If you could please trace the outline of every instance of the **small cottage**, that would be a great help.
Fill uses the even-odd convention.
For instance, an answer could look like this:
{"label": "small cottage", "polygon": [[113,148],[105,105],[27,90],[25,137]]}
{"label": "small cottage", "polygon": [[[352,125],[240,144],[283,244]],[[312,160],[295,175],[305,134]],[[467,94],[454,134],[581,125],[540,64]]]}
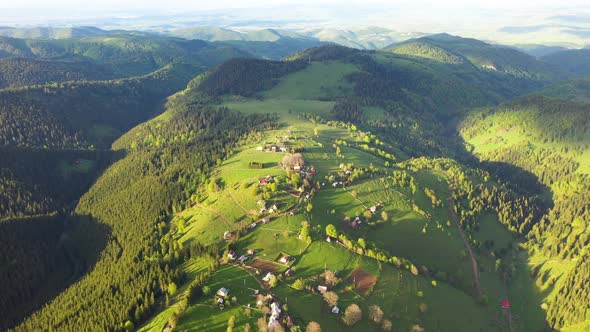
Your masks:
{"label": "small cottage", "polygon": [[245,255],[243,255],[239,257],[238,260],[239,263],[243,263],[249,259],[249,257]]}
{"label": "small cottage", "polygon": [[216,294],[218,295],[216,296],[224,297],[228,296],[229,292],[229,290],[223,287],[219,289]]}
{"label": "small cottage", "polygon": [[291,258],[287,255],[283,255],[280,259],[279,261],[284,264],[288,264]]}

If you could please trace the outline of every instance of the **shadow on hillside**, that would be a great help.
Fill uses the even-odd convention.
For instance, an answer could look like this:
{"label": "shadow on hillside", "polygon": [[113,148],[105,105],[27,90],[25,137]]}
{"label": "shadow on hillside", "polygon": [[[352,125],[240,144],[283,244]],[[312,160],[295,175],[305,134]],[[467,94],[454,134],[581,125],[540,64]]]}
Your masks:
{"label": "shadow on hillside", "polygon": [[93,268],[106,244],[111,231],[109,227],[98,222],[90,216],[70,216],[58,215],[15,219],[0,223],[0,252],[9,254],[0,256],[0,307],[2,311],[0,326],[2,330],[15,326],[30,314],[44,305],[82,277]]}
{"label": "shadow on hillside", "polygon": [[55,203],[50,208],[54,211],[66,211],[75,207],[78,200],[92,185],[108,167],[125,156],[125,151],[98,150],[94,151],[86,150],[50,150],[27,148],[0,147],[0,168],[3,172],[0,176],[4,178],[4,174],[10,174],[10,180],[19,182],[37,194],[45,196]]}
{"label": "shadow on hillside", "polygon": [[[511,254],[503,255],[502,259],[511,261],[507,267],[498,272],[505,284],[503,294],[487,294],[490,300],[490,304],[496,313],[496,318],[493,324],[504,330],[523,331],[552,331],[546,319],[546,314],[541,307],[544,298],[550,290],[541,290],[537,284],[539,265],[535,265],[530,261],[530,257],[526,249],[521,248],[518,244],[527,241],[524,237],[513,235],[515,244],[512,245]],[[541,210],[539,215],[545,214],[553,205],[553,196],[549,187],[539,181],[538,177],[531,172],[515,165],[505,162],[480,160],[465,148],[469,146],[458,133],[459,117],[447,123],[448,127],[445,134],[449,143],[449,147],[456,155],[456,159],[469,167],[482,169],[488,172],[496,179],[505,184],[518,195],[535,196],[541,198],[537,202]],[[500,301],[507,298],[510,302],[511,310],[509,311],[500,307]],[[490,255],[489,259],[496,259],[500,256]],[[480,247],[477,253],[485,255]],[[510,315],[512,319],[512,326],[508,323]],[[541,220],[535,220],[536,224]]]}

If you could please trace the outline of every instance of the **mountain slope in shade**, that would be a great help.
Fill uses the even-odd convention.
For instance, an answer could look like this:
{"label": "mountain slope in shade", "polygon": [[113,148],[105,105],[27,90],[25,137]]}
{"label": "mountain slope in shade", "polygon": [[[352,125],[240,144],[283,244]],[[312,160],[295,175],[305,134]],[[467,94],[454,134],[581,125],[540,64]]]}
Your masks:
{"label": "mountain slope in shade", "polygon": [[79,81],[104,80],[114,78],[114,74],[108,66],[100,65],[90,62],[73,62],[51,61],[26,58],[6,58],[0,60],[0,89],[4,88],[25,86],[32,85],[38,85],[68,81]]}
{"label": "mountain slope in shade", "polygon": [[590,49],[580,49],[578,50],[569,50],[558,52],[552,53],[542,57],[542,60],[566,71],[570,74],[575,76],[590,75]]}

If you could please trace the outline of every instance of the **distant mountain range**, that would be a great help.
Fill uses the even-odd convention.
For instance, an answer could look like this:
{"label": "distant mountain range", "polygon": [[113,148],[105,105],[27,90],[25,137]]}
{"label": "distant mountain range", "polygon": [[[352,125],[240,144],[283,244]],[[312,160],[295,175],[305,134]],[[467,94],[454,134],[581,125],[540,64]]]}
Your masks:
{"label": "distant mountain range", "polygon": [[[380,27],[371,27],[355,29],[336,29],[332,28],[299,30],[293,29],[253,29],[235,30],[221,27],[209,26],[199,26],[166,30],[146,31],[109,30],[90,26],[78,27],[40,27],[28,28],[0,27],[0,36],[24,39],[62,39],[119,35],[123,34],[141,36],[157,35],[168,37],[174,37],[192,40],[194,39],[227,44],[257,57],[272,59],[279,59],[299,50],[331,43],[353,48],[368,50],[388,48],[398,45],[398,51],[402,52],[401,48],[409,46],[405,42],[410,40],[433,35],[428,33],[418,32],[402,32]],[[535,57],[542,57],[552,54],[570,49],[559,45],[546,45],[538,43],[505,45]],[[438,34],[436,38],[441,38],[442,34]]]}
{"label": "distant mountain range", "polygon": [[83,26],[79,27],[44,27],[24,28],[0,27],[0,36],[16,38],[36,38],[59,39],[79,37],[101,36],[125,32],[124,30],[105,30],[95,27],[88,26],[88,27]]}
{"label": "distant mountain range", "polygon": [[425,33],[403,33],[388,29],[379,27],[374,27],[351,30],[341,29],[317,29],[297,31],[289,30],[268,29],[243,31],[243,32],[216,27],[193,27],[167,31],[163,33],[172,36],[190,39],[201,39],[209,41],[256,41],[273,42],[282,38],[286,38],[312,40],[319,42],[327,42],[336,43],[344,46],[361,49],[376,49],[385,47],[397,42],[426,35]]}

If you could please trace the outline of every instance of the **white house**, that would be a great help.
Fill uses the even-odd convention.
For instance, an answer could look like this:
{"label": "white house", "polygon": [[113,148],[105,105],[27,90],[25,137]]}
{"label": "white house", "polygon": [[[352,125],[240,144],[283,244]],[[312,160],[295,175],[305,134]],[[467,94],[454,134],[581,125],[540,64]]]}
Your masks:
{"label": "white house", "polygon": [[224,297],[228,296],[229,290],[223,287],[219,289],[216,294],[219,296]]}
{"label": "white house", "polygon": [[266,282],[269,282],[271,278],[273,275],[272,273],[268,272],[267,274],[262,280]]}
{"label": "white house", "polygon": [[239,257],[238,260],[239,263],[243,263],[249,259],[249,257],[245,255],[243,255]]}
{"label": "white house", "polygon": [[338,314],[340,311],[339,307],[335,306],[334,306],[331,311],[333,312],[331,313]]}
{"label": "white house", "polygon": [[285,255],[281,257],[279,261],[284,264],[288,264],[290,260],[290,257],[286,255]]}

